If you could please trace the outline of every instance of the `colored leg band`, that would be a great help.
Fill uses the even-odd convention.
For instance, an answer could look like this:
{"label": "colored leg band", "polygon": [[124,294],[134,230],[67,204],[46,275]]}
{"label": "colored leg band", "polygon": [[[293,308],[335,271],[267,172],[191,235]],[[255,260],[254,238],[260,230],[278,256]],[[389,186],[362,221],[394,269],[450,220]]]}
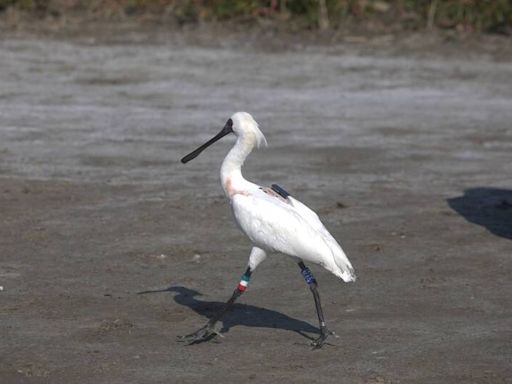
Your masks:
{"label": "colored leg band", "polygon": [[251,273],[249,272],[251,271],[245,271],[247,272],[243,274],[237,288],[240,292],[244,292],[246,290],[249,283]]}
{"label": "colored leg band", "polygon": [[308,267],[304,267],[301,271],[302,274],[305,280],[308,285],[315,284],[316,284],[316,280]]}

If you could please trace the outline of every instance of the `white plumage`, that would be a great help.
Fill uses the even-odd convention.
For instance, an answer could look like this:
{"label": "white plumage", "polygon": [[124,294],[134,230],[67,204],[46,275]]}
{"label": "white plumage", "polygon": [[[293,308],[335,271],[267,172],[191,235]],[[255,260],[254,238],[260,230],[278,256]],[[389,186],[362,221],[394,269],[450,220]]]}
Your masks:
{"label": "white plumage", "polygon": [[[290,204],[283,203],[277,197],[265,196],[264,192],[256,192],[248,196],[240,194],[234,195],[232,199],[233,212],[239,226],[250,239],[254,245],[266,252],[278,252],[320,265],[342,279],[347,282],[355,280],[353,268],[340,246],[325,228],[314,212],[295,199],[288,197]],[[252,269],[256,268],[258,262],[252,262]]]}
{"label": "white plumage", "polygon": [[279,252],[289,256],[320,265],[346,282],[355,281],[356,277],[350,262],[338,243],[327,230],[320,220],[317,214],[305,205],[291,196],[284,198],[268,188],[264,188],[248,181],[242,176],[241,168],[246,158],[254,147],[267,142],[250,114],[243,112],[237,112],[231,118],[233,125],[233,131],[237,137],[237,141],[226,157],[221,168],[221,179],[224,190],[231,203],[235,219],[242,230],[259,250],[251,253],[249,265],[254,270],[264,258],[266,253]]}
{"label": "white plumage", "polygon": [[236,221],[241,229],[249,238],[253,244],[249,259],[248,267],[239,284],[223,310],[211,318],[206,325],[194,333],[180,337],[179,341],[185,341],[191,344],[210,340],[220,334],[214,327],[247,287],[251,274],[266,257],[268,253],[278,252],[296,259],[306,282],[312,291],[319,321],[320,336],[311,342],[314,348],[321,348],[328,336],[335,333],[328,330],[324,318],[316,280],[304,263],[306,261],[320,265],[346,282],[355,281],[356,278],[351,264],[340,246],[323,225],[316,213],[274,184],[271,188],[262,187],[247,180],[242,176],[241,167],[253,148],[268,144],[263,134],[250,114],[243,112],[237,112],[229,119],[223,129],[213,138],[180,160],[185,163],[195,158],[206,148],[221,138],[231,133],[237,136],[236,142],[223,161],[220,174],[223,189],[230,202]]}

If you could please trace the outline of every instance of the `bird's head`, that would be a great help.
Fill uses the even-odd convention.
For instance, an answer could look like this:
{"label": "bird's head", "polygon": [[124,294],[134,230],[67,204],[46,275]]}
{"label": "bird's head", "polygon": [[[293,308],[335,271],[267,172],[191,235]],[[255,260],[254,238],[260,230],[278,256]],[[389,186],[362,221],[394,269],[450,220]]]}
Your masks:
{"label": "bird's head", "polygon": [[246,112],[237,112],[231,116],[231,117],[228,121],[232,120],[232,130],[235,135],[239,138],[250,141],[255,147],[267,146],[267,142],[265,137],[259,128],[258,124],[250,114]]}
{"label": "bird's head", "polygon": [[240,140],[244,141],[247,145],[259,147],[268,145],[267,144],[265,137],[259,128],[258,124],[250,114],[246,112],[237,112],[228,119],[223,128],[219,133],[207,142],[181,159],[181,163],[186,163],[195,158],[205,149],[228,134],[233,133]]}

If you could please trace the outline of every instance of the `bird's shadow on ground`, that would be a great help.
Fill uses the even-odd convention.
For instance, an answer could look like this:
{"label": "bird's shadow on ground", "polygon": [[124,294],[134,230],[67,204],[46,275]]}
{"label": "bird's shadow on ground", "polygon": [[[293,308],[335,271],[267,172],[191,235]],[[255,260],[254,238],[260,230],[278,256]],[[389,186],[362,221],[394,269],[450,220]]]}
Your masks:
{"label": "bird's shadow on ground", "polygon": [[495,235],[509,239],[512,239],[512,190],[484,187],[465,189],[464,195],[447,199],[448,204],[451,208],[464,217],[467,221],[484,227]]}
{"label": "bird's shadow on ground", "polygon": [[[222,320],[223,326],[221,332],[228,332],[232,327],[239,326],[282,329],[296,332],[309,339],[314,339],[305,333],[321,334],[319,329],[304,321],[298,320],[276,311],[267,309],[261,307],[239,303],[235,303],[230,311],[226,314]],[[177,293],[172,297],[177,304],[188,307],[193,310],[198,314],[208,319],[212,318],[216,314],[225,307],[225,303],[218,301],[206,301],[196,299],[196,296],[201,296],[200,292],[181,286],[172,286],[164,289],[139,292],[137,294],[149,294],[167,292]]]}

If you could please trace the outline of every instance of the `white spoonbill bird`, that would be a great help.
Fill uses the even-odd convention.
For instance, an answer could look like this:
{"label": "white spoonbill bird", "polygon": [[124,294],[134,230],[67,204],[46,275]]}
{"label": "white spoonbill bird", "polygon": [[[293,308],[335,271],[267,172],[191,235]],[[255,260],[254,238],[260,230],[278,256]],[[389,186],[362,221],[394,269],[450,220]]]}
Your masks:
{"label": "white spoonbill bird", "polygon": [[222,311],[208,321],[206,325],[194,333],[179,337],[178,340],[192,344],[210,340],[219,334],[215,326],[242,293],[246,290],[252,273],[269,254],[278,252],[290,256],[298,262],[301,272],[313,295],[320,326],[320,337],[312,342],[313,348],[321,348],[330,333],[325,322],[318,292],[316,280],[304,261],[318,264],[346,282],[355,281],[356,277],[350,262],[340,246],[324,226],[315,212],[293,197],[282,188],[275,184],[270,187],[262,187],[245,179],[240,171],[244,162],[254,148],[267,144],[264,136],[252,116],[245,112],[237,112],[229,118],[224,127],[215,137],[181,159],[181,163],[186,163],[198,156],[203,150],[226,135],[233,133],[238,139],[223,161],[220,174],[223,189],[230,202],[237,223],[253,244],[247,268],[233,294]]}

